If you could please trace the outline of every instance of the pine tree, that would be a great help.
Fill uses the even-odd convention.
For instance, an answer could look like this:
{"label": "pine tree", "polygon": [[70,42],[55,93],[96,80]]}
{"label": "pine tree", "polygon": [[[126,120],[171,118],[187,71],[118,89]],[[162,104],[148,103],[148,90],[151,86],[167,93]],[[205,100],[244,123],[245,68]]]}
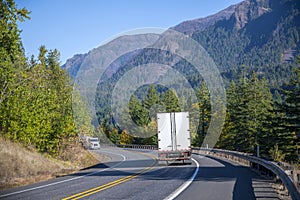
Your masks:
{"label": "pine tree", "polygon": [[271,124],[274,117],[273,112],[273,102],[271,93],[265,79],[259,80],[254,72],[249,79],[245,77],[241,77],[237,85],[233,81],[227,93],[227,110],[225,126],[221,136],[221,140],[218,145],[226,148],[245,152],[256,153],[257,146],[260,146],[261,152],[268,157],[269,151],[273,146],[274,142],[273,128]]}
{"label": "pine tree", "polygon": [[181,111],[181,110],[178,97],[177,96],[175,91],[171,90],[167,90],[162,96],[162,103],[167,113],[168,112],[177,112]]}
{"label": "pine tree", "polygon": [[[291,79],[288,85],[286,90],[284,90],[284,93],[286,97],[284,106],[285,106],[287,112],[289,125],[290,125],[290,129],[296,133],[300,133],[300,68],[296,68],[295,71],[295,77]],[[300,56],[298,56],[298,61],[300,66]]]}
{"label": "pine tree", "polygon": [[109,137],[108,137],[111,141],[112,143],[116,144],[120,144],[120,136],[119,131],[115,128],[113,128],[109,133]]}
{"label": "pine tree", "polygon": [[[45,46],[41,46],[39,55],[36,61],[33,55],[29,62],[25,56],[17,23],[27,18],[29,13],[26,9],[17,9],[13,0],[1,0],[0,5],[0,98],[0,133],[6,137],[19,142],[26,146],[35,147],[38,151],[47,153],[54,156],[59,156],[59,154],[66,144],[75,144],[77,137],[77,133],[73,119],[72,100],[72,94],[73,88],[69,77],[66,72],[60,68],[59,54],[58,50],[47,50]],[[82,123],[86,125],[91,122],[86,117],[87,122]]]}
{"label": "pine tree", "polygon": [[[274,128],[273,124],[274,118],[276,114],[274,110],[274,103],[273,98],[268,85],[266,79],[262,78],[264,79],[258,81],[256,94],[255,98],[256,102],[256,111],[255,109],[256,115],[256,134],[255,139],[256,144],[255,145],[260,147],[260,156],[267,157],[271,156],[269,154],[270,150],[275,144],[276,136],[274,132]],[[256,150],[255,148],[255,153],[257,154]]]}
{"label": "pine tree", "polygon": [[29,16],[30,12],[24,8],[20,9],[17,8],[15,2],[12,0],[1,0],[0,5],[0,46],[1,58],[4,54],[4,56],[9,56],[6,58],[12,62],[14,62],[22,57],[24,57],[23,47],[22,42],[20,38],[20,32],[21,32],[18,28],[18,22],[22,22],[26,19],[29,19]]}
{"label": "pine tree", "polygon": [[88,135],[92,135],[94,130],[94,128],[91,123],[92,123],[92,119],[89,112],[88,113],[88,109],[86,101],[84,101],[80,95],[79,91],[75,91],[77,90],[73,91],[72,100],[73,104],[72,102],[73,117],[75,124],[76,128],[76,132],[77,132],[79,136]]}
{"label": "pine tree", "polygon": [[235,150],[241,151],[244,152],[252,152],[253,150],[254,143],[253,130],[249,127],[253,127],[252,122],[253,124],[253,118],[250,116],[253,115],[253,111],[249,112],[248,108],[249,108],[250,97],[249,84],[248,79],[245,77],[241,77],[238,83],[237,88],[237,99],[234,112],[232,113],[234,117],[235,129],[234,146]]}
{"label": "pine tree", "polygon": [[8,118],[10,114],[11,103],[17,101],[15,98],[17,98],[15,94],[21,91],[23,86],[23,82],[24,70],[26,67],[26,61],[23,50],[22,42],[20,38],[20,32],[21,32],[18,28],[18,22],[22,22],[26,19],[28,19],[29,12],[25,8],[21,9],[17,9],[15,2],[12,0],[1,0],[0,3],[0,70],[0,132],[7,132],[9,124]]}
{"label": "pine tree", "polygon": [[149,117],[149,113],[147,109],[143,107],[141,101],[134,95],[131,96],[129,103],[129,113],[133,121],[139,126],[143,126],[147,125],[150,121]]}
{"label": "pine tree", "polygon": [[[298,161],[297,142],[297,136],[300,132],[300,69],[295,67],[295,76],[293,77],[282,91],[285,98],[283,100],[281,104],[277,104],[281,113],[280,117],[277,124],[277,134],[279,134],[281,140],[278,143],[278,148],[284,152],[285,156],[285,160],[290,161]],[[297,63],[300,64],[300,56],[297,56]]]}
{"label": "pine tree", "polygon": [[227,91],[227,106],[225,122],[222,132],[222,133],[218,142],[217,147],[230,150],[235,150],[235,138],[238,133],[237,133],[236,129],[236,125],[235,121],[237,120],[236,117],[235,113],[236,109],[236,105],[238,104],[237,92],[237,88],[236,83],[232,81],[228,90]]}
{"label": "pine tree", "polygon": [[148,90],[146,97],[143,100],[143,106],[147,111],[148,109],[149,117],[149,121],[151,121],[156,118],[156,113],[160,112],[161,108],[160,104],[160,100],[159,95],[158,95],[154,85],[151,85],[149,89]]}
{"label": "pine tree", "polygon": [[154,85],[153,86],[152,84],[148,90],[147,94],[143,101],[143,106],[147,109],[149,110],[150,108],[159,103],[159,97],[156,90]]}
{"label": "pine tree", "polygon": [[193,144],[197,146],[201,146],[204,138],[206,136],[210,120],[211,116],[211,112],[210,97],[208,89],[205,83],[203,82],[201,85],[200,89],[198,91],[197,95],[198,99],[199,119],[199,123],[197,132],[196,137],[193,141]]}

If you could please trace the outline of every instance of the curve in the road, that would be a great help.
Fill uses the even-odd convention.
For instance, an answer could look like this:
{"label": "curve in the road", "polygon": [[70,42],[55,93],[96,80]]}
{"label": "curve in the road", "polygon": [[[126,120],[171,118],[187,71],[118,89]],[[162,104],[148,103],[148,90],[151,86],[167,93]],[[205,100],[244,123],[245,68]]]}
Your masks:
{"label": "curve in the road", "polygon": [[111,182],[107,183],[103,185],[98,186],[84,191],[70,196],[65,198],[63,198],[63,200],[78,199],[80,199],[91,195],[97,193],[115,186],[128,181],[152,169],[153,167],[156,163],[156,157],[152,156],[151,154],[139,153],[149,157],[155,161],[148,167],[134,174],[121,178]]}
{"label": "curve in the road", "polygon": [[33,185],[0,192],[1,196],[8,200],[13,199],[31,200],[32,199],[63,199],[61,198],[74,199],[85,197],[92,200],[107,199],[129,199],[133,200],[148,199],[203,199],[207,200],[212,199],[255,199],[255,197],[265,197],[270,191],[263,192],[269,188],[261,179],[247,168],[227,161],[215,158],[193,155],[194,160],[192,165],[182,165],[182,163],[174,163],[169,166],[155,165],[157,153],[156,151],[147,151],[141,152],[137,150],[131,151],[126,151],[114,148],[98,151],[103,153],[110,154],[111,161],[79,172],[68,176],[55,179],[46,182]]}

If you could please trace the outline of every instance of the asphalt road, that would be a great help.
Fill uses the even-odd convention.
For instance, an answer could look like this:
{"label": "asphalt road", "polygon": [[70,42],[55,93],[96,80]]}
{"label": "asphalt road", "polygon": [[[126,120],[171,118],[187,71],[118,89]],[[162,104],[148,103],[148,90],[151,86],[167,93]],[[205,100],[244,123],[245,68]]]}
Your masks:
{"label": "asphalt road", "polygon": [[[130,151],[113,148],[108,149],[102,149],[98,151],[111,157],[111,161],[81,171],[77,173],[47,181],[23,187],[0,191],[0,199],[101,199],[163,199],[167,198],[186,199],[254,199],[261,197],[268,199],[277,199],[274,192],[268,182],[259,177],[249,169],[232,163],[221,160],[195,155],[193,163],[182,165],[180,161],[167,166],[157,163],[155,158],[158,154],[154,151]],[[197,163],[201,166],[197,169]],[[187,187],[184,191],[183,185]],[[195,178],[192,181],[191,177]]]}
{"label": "asphalt road", "polygon": [[205,157],[202,155],[194,155],[194,159],[198,161],[200,165],[199,171],[196,177],[191,185],[182,193],[175,200],[193,199],[214,200],[221,199],[228,200],[232,199],[237,200],[250,200],[257,199],[261,200],[266,199],[270,200],[273,199],[279,199],[278,195],[271,185],[272,182],[261,177],[249,168],[227,160],[220,159],[213,157]]}

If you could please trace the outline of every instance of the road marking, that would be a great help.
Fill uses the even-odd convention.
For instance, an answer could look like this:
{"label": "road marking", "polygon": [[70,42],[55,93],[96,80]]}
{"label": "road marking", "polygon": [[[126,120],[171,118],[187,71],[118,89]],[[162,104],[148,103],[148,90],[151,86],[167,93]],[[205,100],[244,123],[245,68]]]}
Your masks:
{"label": "road marking", "polygon": [[196,159],[191,158],[196,164],[196,169],[193,174],[189,179],[189,180],[184,183],[176,190],[163,200],[172,200],[174,199],[186,189],[193,181],[198,173],[199,169],[199,165],[198,161],[194,160]]}
{"label": "road marking", "polygon": [[65,198],[62,199],[64,200],[70,200],[70,199],[74,200],[82,198],[94,194],[112,187],[128,181],[150,170],[153,166],[149,167],[147,167],[147,168],[135,174],[131,175],[125,177],[103,185],[87,190],[76,194]]}
{"label": "road marking", "polygon": [[71,200],[69,199],[75,200],[83,198],[102,191],[112,187],[128,181],[135,178],[140,175],[144,173],[145,173],[151,169],[152,169],[156,162],[156,157],[150,154],[143,153],[137,152],[140,154],[142,154],[151,158],[154,159],[154,162],[148,167],[132,175],[127,176],[108,183],[103,185],[98,186],[87,190],[73,195],[62,199],[63,200]]}
{"label": "road marking", "polygon": [[[126,158],[124,155],[117,153],[112,153],[113,154],[121,156],[123,159],[123,160],[116,164],[110,167],[94,172],[84,175],[75,177],[68,179],[67,179],[60,181],[48,184],[35,187],[27,189],[14,192],[2,195],[0,195],[0,198],[5,197],[22,193],[30,191],[44,188],[55,185],[71,181],[79,179],[87,176],[91,176],[98,173],[105,171],[109,169],[114,168],[118,166],[127,159]],[[112,152],[103,151],[101,152],[105,152],[110,153]]]}

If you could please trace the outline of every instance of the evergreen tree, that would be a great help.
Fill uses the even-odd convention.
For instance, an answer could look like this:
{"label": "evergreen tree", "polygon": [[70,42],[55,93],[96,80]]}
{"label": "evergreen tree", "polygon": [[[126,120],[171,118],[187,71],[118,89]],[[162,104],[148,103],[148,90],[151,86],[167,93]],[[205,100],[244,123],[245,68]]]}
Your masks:
{"label": "evergreen tree", "polygon": [[149,121],[150,121],[156,118],[156,113],[160,111],[160,105],[159,107],[160,101],[159,95],[158,95],[154,85],[151,85],[149,89],[148,90],[147,94],[143,101],[143,106],[147,111],[148,109],[149,117]]}
{"label": "evergreen tree", "polygon": [[16,138],[16,131],[10,132],[10,130],[15,130],[11,127],[17,127],[19,118],[15,115],[21,115],[21,110],[25,109],[22,101],[25,100],[20,98],[29,93],[26,89],[26,73],[27,65],[20,36],[20,31],[16,23],[24,21],[28,16],[29,12],[25,9],[18,9],[13,0],[1,0],[0,5],[0,75],[0,133],[5,134],[5,136]]}
{"label": "evergreen tree", "polygon": [[4,129],[7,131],[7,124],[5,118],[9,113],[9,101],[14,101],[13,98],[17,98],[13,95],[17,90],[21,91],[23,84],[22,78],[24,75],[23,71],[26,65],[23,49],[22,43],[20,37],[20,32],[21,32],[18,28],[18,22],[22,22],[26,19],[28,19],[29,12],[25,8],[21,9],[17,9],[15,2],[12,0],[1,0],[0,3],[0,69],[0,131]]}
{"label": "evergreen tree", "polygon": [[150,120],[149,117],[149,113],[147,109],[142,106],[142,104],[138,98],[134,95],[131,96],[129,103],[129,113],[133,121],[139,126],[144,126],[148,124]]}
{"label": "evergreen tree", "polygon": [[92,135],[94,130],[94,128],[91,123],[92,121],[92,119],[89,112],[87,111],[89,110],[87,106],[86,101],[84,101],[80,95],[79,91],[75,91],[77,90],[73,91],[72,99],[73,105],[72,103],[73,116],[76,128],[76,132],[77,132],[79,136],[88,135]]}
{"label": "evergreen tree", "polygon": [[162,103],[167,113],[168,112],[180,112],[181,110],[178,97],[177,96],[175,91],[171,90],[167,90],[162,96]]}
{"label": "evergreen tree", "polygon": [[261,152],[265,155],[269,155],[269,150],[273,147],[274,143],[273,127],[272,127],[271,123],[274,117],[273,114],[273,102],[271,93],[265,79],[259,80],[254,72],[249,79],[245,77],[241,77],[237,85],[233,81],[227,93],[227,111],[225,125],[221,136],[221,140],[218,145],[226,148],[245,152],[256,153],[257,146],[260,146]]}
{"label": "evergreen tree", "polygon": [[108,134],[108,138],[110,139],[112,143],[116,144],[120,144],[120,136],[119,131],[115,128],[113,128]]}
{"label": "evergreen tree", "polygon": [[[255,132],[256,130],[255,141],[255,147],[259,146],[260,152],[260,156],[267,157],[271,156],[270,155],[269,153],[271,148],[275,145],[276,136],[274,132],[274,128],[273,124],[274,118],[276,114],[274,110],[274,104],[271,92],[270,91],[267,81],[263,78],[262,80],[257,80],[258,82],[257,87],[255,92],[257,93],[255,96],[256,107],[255,109],[256,125]],[[258,149],[256,147],[255,149],[255,153],[257,154],[256,150]]]}
{"label": "evergreen tree", "polygon": [[[72,93],[73,89],[70,78],[66,72],[60,68],[59,55],[58,50],[47,50],[45,46],[41,46],[39,55],[37,60],[32,56],[29,63],[24,55],[22,44],[20,37],[20,31],[17,26],[17,21],[22,21],[28,17],[29,12],[25,9],[17,9],[13,0],[1,0],[0,5],[0,79],[0,134],[12,140],[20,142],[25,146],[35,147],[38,151],[47,153],[57,157],[66,145],[75,144],[78,132],[75,128],[72,109]],[[88,126],[90,119],[84,117],[82,124]],[[91,131],[90,127],[84,130]]]}
{"label": "evergreen tree", "polygon": [[234,117],[236,121],[234,121],[237,135],[235,135],[235,137],[234,146],[236,150],[244,152],[253,152],[254,144],[254,135],[255,133],[252,128],[253,127],[255,122],[253,117],[254,111],[249,112],[249,105],[251,98],[249,87],[249,82],[247,78],[245,77],[241,77],[238,84],[237,95],[237,100],[236,109],[234,113]]}
{"label": "evergreen tree", "polygon": [[201,146],[204,138],[206,136],[210,120],[211,116],[211,112],[210,97],[208,89],[205,83],[203,81],[200,88],[197,93],[198,101],[199,121],[199,123],[197,132],[196,137],[193,141],[193,144],[197,146]]}
{"label": "evergreen tree", "polygon": [[149,110],[151,108],[155,105],[159,103],[159,97],[156,90],[154,85],[151,85],[148,91],[146,96],[143,101],[143,106],[147,109]]}
{"label": "evergreen tree", "polygon": [[[298,160],[297,143],[297,136],[300,132],[300,69],[295,67],[295,76],[293,77],[282,91],[285,98],[283,100],[282,104],[277,104],[281,113],[281,118],[279,118],[277,126],[277,134],[279,134],[283,140],[278,141],[278,148],[284,152],[285,156],[285,160],[290,161],[294,161]],[[297,56],[297,63],[300,64],[300,56]]]}
{"label": "evergreen tree", "polygon": [[[284,106],[286,110],[288,117],[288,123],[290,127],[290,130],[296,133],[300,133],[300,70],[299,68],[295,68],[295,77],[291,79],[286,88],[288,89],[284,90],[284,95],[286,96]],[[298,56],[298,62],[300,66],[300,56]]]}
{"label": "evergreen tree", "polygon": [[227,91],[227,106],[225,122],[222,132],[222,133],[217,144],[217,147],[230,150],[235,150],[235,138],[237,134],[236,125],[235,121],[237,120],[236,117],[235,113],[236,109],[236,105],[238,104],[237,92],[237,88],[236,83],[232,81]]}
{"label": "evergreen tree", "polygon": [[30,12],[24,8],[20,9],[17,8],[15,2],[12,0],[1,0],[0,3],[0,47],[1,57],[3,56],[7,57],[8,55],[7,60],[14,62],[22,57],[24,57],[23,47],[22,42],[20,38],[20,32],[21,32],[18,28],[18,22],[22,22],[26,19],[29,19],[29,16],[28,16]]}

